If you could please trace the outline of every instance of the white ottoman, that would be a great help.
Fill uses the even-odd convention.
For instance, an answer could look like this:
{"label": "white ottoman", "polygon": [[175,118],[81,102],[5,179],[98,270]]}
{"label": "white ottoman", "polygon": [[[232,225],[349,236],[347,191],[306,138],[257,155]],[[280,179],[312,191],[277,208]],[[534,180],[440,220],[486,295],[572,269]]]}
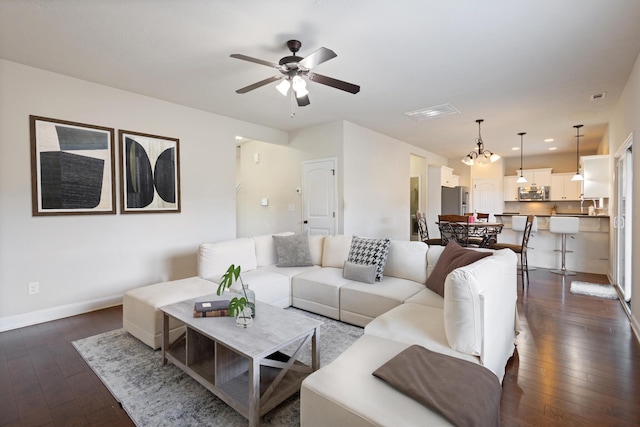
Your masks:
{"label": "white ottoman", "polygon": [[[137,338],[154,349],[160,348],[162,343],[162,314],[158,307],[197,297],[216,293],[218,285],[210,281],[197,277],[192,277],[184,279],[154,284],[134,289],[125,293],[123,297],[123,328]],[[170,332],[169,337],[171,342],[178,338],[184,330],[183,324],[172,319],[169,324]]]}

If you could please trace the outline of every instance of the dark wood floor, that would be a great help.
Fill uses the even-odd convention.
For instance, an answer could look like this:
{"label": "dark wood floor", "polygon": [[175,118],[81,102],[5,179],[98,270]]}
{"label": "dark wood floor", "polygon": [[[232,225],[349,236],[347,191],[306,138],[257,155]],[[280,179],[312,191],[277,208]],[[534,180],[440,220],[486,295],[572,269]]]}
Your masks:
{"label": "dark wood floor", "polygon": [[[539,269],[531,272],[531,282],[527,293],[519,293],[519,308],[523,332],[517,337],[517,352],[508,365],[503,387],[502,408],[502,426],[640,426],[640,346],[634,337],[619,301],[569,294],[570,280],[578,280],[605,283],[605,276],[583,274],[565,278]],[[72,341],[121,327],[122,307],[108,309],[17,330],[0,333],[0,426],[70,425],[117,426],[133,425],[125,413],[71,345]]]}

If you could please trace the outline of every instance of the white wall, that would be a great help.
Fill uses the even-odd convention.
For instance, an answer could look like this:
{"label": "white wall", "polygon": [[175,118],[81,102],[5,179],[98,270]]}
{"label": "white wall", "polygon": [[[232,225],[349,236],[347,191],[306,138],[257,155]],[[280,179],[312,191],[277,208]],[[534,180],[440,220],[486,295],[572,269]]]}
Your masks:
{"label": "white wall", "polygon": [[[301,195],[296,193],[296,188],[300,186],[300,172],[298,151],[289,147],[257,141],[252,141],[241,144],[240,167],[240,185],[236,194],[237,206],[237,237],[248,237],[276,232],[289,231],[300,232],[300,203]],[[262,206],[260,202],[264,198],[268,199],[268,206]],[[288,210],[288,205],[294,206],[293,213]]]}
{"label": "white wall", "polygon": [[[633,187],[633,212],[640,212],[640,166],[640,159],[638,147],[640,143],[640,131],[639,127],[640,121],[640,56],[639,56],[619,101],[616,106],[614,115],[609,125],[609,135],[610,153],[615,154],[631,133],[634,135],[634,143],[633,162],[634,166]],[[640,265],[640,226],[634,221],[632,244],[632,290],[631,309],[636,330],[640,332],[640,268],[634,268]],[[617,202],[615,195],[609,205],[614,206]],[[615,230],[611,229],[612,236]]]}
{"label": "white wall", "polygon": [[[0,60],[0,224],[0,331],[117,303],[126,290],[147,284],[196,275],[196,249],[201,242],[235,238],[235,135],[252,135],[266,141],[287,141],[286,133],[239,121],[6,61]],[[29,115],[34,115],[134,131],[179,138],[180,144],[182,212],[169,214],[89,215],[32,217],[31,211],[31,185]],[[29,296],[27,290],[28,282],[40,282],[40,293]]]}
{"label": "white wall", "polygon": [[[302,161],[340,156],[342,144],[342,121],[310,127],[290,133],[291,142],[287,145],[279,145],[257,141],[242,143],[240,161],[240,187],[237,193],[237,236],[251,236],[282,231],[302,232],[302,195],[296,192],[296,188],[302,188]],[[265,207],[260,205],[261,198],[269,198],[269,205]],[[255,154],[259,155],[259,163],[255,163]],[[295,210],[289,211],[290,204]]]}
{"label": "white wall", "polygon": [[348,122],[344,122],[344,146],[343,150],[344,160],[343,174],[344,182],[344,234],[353,234],[370,237],[388,237],[393,239],[410,240],[409,209],[410,155],[414,154],[426,158],[426,164],[446,164],[446,159],[398,140]]}

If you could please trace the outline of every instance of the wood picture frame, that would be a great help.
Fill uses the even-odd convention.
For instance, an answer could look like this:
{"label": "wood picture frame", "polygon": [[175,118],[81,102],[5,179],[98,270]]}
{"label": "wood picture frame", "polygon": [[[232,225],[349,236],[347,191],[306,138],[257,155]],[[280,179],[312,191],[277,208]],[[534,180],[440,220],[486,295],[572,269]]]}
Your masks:
{"label": "wood picture frame", "polygon": [[116,214],[114,129],[100,126],[30,115],[31,170],[32,174],[32,216],[65,215]]}
{"label": "wood picture frame", "polygon": [[121,199],[120,210],[122,214],[137,213],[181,213],[180,187],[179,139],[123,130],[119,130],[120,153]]}

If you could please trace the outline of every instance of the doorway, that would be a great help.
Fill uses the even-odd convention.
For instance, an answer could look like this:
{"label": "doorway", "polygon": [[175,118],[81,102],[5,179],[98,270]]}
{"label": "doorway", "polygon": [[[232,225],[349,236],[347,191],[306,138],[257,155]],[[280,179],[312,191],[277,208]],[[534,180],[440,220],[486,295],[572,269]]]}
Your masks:
{"label": "doorway", "polygon": [[337,217],[336,213],[337,199],[336,159],[333,158],[302,162],[302,199],[303,221],[303,231],[313,235],[335,235],[337,228]]}
{"label": "doorway", "polygon": [[631,282],[632,246],[632,226],[633,162],[632,155],[633,135],[630,135],[615,155],[615,174],[614,181],[616,196],[616,202],[614,208],[614,259],[615,281],[627,304],[630,302],[632,290]]}
{"label": "doorway", "polygon": [[490,213],[489,222],[495,222],[495,213],[501,213],[503,209],[503,196],[501,188],[501,180],[496,178],[474,178],[473,183],[473,198],[474,202],[473,207],[474,212]]}

